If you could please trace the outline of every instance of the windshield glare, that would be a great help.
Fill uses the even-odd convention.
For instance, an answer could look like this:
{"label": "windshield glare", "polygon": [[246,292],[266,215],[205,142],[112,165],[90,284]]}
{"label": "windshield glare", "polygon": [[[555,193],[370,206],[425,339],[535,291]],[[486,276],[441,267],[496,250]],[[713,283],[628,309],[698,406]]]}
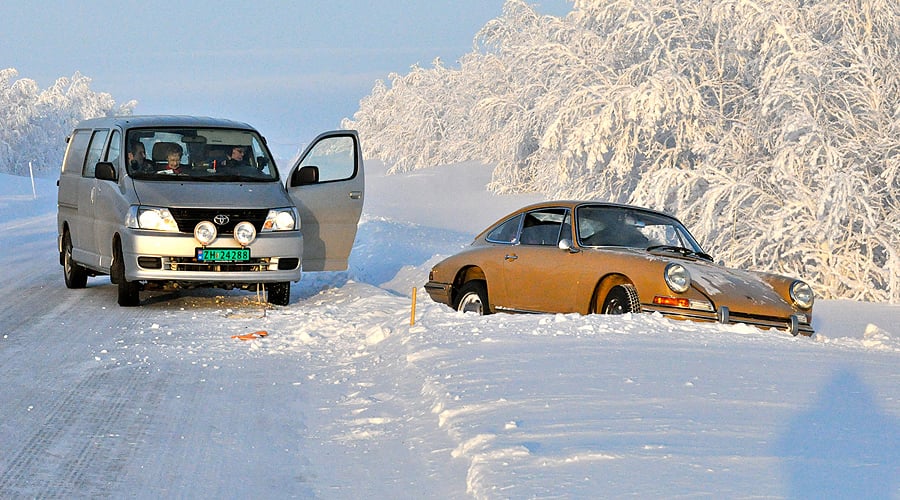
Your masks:
{"label": "windshield glare", "polygon": [[135,179],[164,181],[169,180],[191,180],[220,182],[239,181],[253,181],[264,182],[278,180],[278,174],[274,162],[260,137],[253,131],[233,129],[191,128],[162,128],[158,129],[134,129],[129,131],[126,138],[127,173]]}
{"label": "windshield glare", "polygon": [[620,246],[644,249],[653,246],[661,245],[679,247],[700,253],[702,249],[685,228],[676,219],[662,215],[624,207],[606,206],[584,206],[578,208],[576,212],[577,235],[581,246]]}

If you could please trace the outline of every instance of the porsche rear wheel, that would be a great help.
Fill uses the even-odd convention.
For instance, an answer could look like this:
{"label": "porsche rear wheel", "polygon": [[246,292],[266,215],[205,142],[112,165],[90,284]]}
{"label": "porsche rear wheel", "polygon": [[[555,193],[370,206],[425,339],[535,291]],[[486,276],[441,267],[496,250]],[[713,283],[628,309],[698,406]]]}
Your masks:
{"label": "porsche rear wheel", "polygon": [[460,312],[473,312],[479,315],[490,314],[489,304],[485,282],[481,281],[469,281],[460,288],[455,309]]}
{"label": "porsche rear wheel", "polygon": [[605,299],[601,311],[604,314],[620,314],[641,312],[641,308],[638,294],[633,284],[623,284],[614,287],[610,290]]}

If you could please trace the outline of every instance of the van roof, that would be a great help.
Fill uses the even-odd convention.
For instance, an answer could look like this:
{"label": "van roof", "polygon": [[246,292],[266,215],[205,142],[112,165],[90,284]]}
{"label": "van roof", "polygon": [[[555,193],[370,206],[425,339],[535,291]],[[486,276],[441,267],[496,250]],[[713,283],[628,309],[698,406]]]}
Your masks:
{"label": "van roof", "polygon": [[131,115],[129,116],[117,116],[88,119],[80,122],[76,127],[80,129],[118,126],[122,128],[153,127],[213,127],[257,130],[247,123],[226,119],[207,117],[176,115]]}

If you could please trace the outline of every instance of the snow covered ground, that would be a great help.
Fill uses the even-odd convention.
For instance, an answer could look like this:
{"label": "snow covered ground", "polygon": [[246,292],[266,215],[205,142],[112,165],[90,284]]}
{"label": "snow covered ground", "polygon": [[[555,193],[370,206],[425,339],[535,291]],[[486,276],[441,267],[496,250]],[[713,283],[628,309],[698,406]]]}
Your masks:
{"label": "snow covered ground", "polygon": [[[265,309],[251,293],[205,290],[174,294],[142,294],[143,307],[126,310],[115,305],[115,290],[105,278],[91,278],[86,290],[66,290],[55,254],[55,180],[39,179],[34,200],[28,179],[0,175],[0,322],[0,497],[57,497],[582,498],[651,497],[782,498],[900,498],[900,306],[821,300],[815,311],[813,339],[747,327],[677,322],[654,315],[598,316],[558,315],[461,315],[430,301],[422,291],[430,265],[468,243],[478,230],[531,198],[493,196],[483,189],[491,170],[476,164],[444,166],[399,176],[385,176],[383,166],[370,161],[364,217],[348,272],[308,274],[293,288],[290,306]],[[415,325],[410,324],[413,286],[419,289]],[[268,337],[244,341],[232,337],[263,330]]]}

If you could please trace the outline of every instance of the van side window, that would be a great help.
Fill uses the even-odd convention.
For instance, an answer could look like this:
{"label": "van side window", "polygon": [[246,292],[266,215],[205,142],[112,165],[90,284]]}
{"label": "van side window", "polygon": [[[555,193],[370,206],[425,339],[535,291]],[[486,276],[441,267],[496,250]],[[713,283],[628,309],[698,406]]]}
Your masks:
{"label": "van side window", "polygon": [[112,134],[106,154],[104,156],[104,161],[112,163],[118,171],[119,165],[119,159],[121,155],[122,138],[121,132],[115,129]]}
{"label": "van side window", "polygon": [[101,157],[106,140],[109,134],[109,130],[98,130],[93,133],[84,164],[82,174],[83,177],[93,178],[97,162],[99,162]]}
{"label": "van side window", "polygon": [[87,147],[91,134],[91,130],[76,130],[70,138],[62,170],[63,173],[71,173],[76,175],[82,171],[83,167],[83,161]]}

